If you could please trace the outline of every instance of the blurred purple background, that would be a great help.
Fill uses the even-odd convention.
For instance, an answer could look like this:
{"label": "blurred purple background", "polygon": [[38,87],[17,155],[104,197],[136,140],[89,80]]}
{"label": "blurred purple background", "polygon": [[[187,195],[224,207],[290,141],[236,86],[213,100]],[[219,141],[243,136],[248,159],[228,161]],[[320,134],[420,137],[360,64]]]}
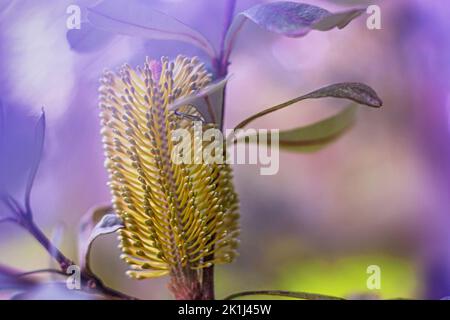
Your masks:
{"label": "blurred purple background", "polygon": [[[337,143],[318,153],[305,155],[282,153],[279,173],[274,176],[260,176],[256,166],[235,166],[236,185],[241,198],[242,230],[240,257],[233,265],[218,267],[218,292],[223,295],[232,291],[260,288],[282,289],[287,280],[286,274],[316,260],[332,263],[343,257],[364,255],[400,258],[400,275],[405,264],[413,270],[406,291],[394,289],[380,294],[403,294],[412,297],[440,298],[450,295],[450,123],[450,4],[447,0],[345,1],[303,1],[335,11],[354,4],[378,4],[382,9],[382,30],[367,30],[365,14],[343,30],[312,33],[301,39],[280,38],[248,23],[240,35],[232,60],[225,128],[231,128],[241,120],[264,108],[333,82],[358,81],[371,85],[385,101],[382,110],[361,109],[356,127]],[[132,65],[142,64],[146,56],[203,55],[194,47],[170,41],[149,41],[123,36],[114,36],[87,28],[83,33],[69,35],[80,39],[78,50],[71,50],[66,38],[66,9],[70,4],[91,5],[96,1],[0,1],[0,95],[7,121],[2,138],[6,147],[1,155],[0,178],[10,193],[21,196],[29,164],[34,124],[43,106],[47,116],[47,134],[43,159],[35,184],[32,198],[36,219],[49,235],[57,225],[64,225],[63,249],[71,256],[76,257],[76,233],[80,217],[92,206],[109,201],[99,128],[97,101],[98,78],[104,68],[113,69],[126,62]],[[215,46],[219,45],[226,0],[153,0],[146,3],[186,22],[206,35]],[[166,298],[165,279],[138,282],[127,279],[123,273],[125,266],[119,259],[115,239],[113,235],[96,243],[94,268],[111,286],[149,298]],[[0,225],[0,263],[26,270],[48,265],[48,257],[24,231],[10,225]],[[304,108],[292,108],[257,121],[257,126],[263,128],[290,128],[334,113],[339,103],[325,100],[305,104]],[[238,0],[238,11],[263,1]],[[330,284],[316,280],[323,293],[334,292]],[[364,276],[366,270],[355,268]],[[294,287],[301,291],[302,282]]]}

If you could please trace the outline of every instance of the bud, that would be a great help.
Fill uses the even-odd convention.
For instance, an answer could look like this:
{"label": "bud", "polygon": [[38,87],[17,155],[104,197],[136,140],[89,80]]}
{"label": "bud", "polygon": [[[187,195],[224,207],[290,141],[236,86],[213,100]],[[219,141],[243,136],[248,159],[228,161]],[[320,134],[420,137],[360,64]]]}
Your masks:
{"label": "bud", "polygon": [[166,57],[159,62],[147,60],[143,68],[134,69],[127,65],[123,66],[118,73],[105,72],[101,80],[100,99],[102,133],[114,209],[124,222],[125,227],[119,231],[123,259],[130,265],[129,276],[138,279],[150,278],[170,274],[172,278],[171,287],[178,297],[194,298],[200,287],[203,269],[214,264],[231,262],[236,255],[235,246],[238,229],[238,199],[233,187],[231,166],[224,164],[174,163],[171,156],[176,144],[171,139],[173,131],[179,129],[194,130],[194,120],[202,117],[193,106],[178,107],[179,114],[170,111],[169,106],[173,101],[196,93],[192,88],[202,89],[211,82],[211,77],[197,58],[191,59],[180,56],[171,63]]}

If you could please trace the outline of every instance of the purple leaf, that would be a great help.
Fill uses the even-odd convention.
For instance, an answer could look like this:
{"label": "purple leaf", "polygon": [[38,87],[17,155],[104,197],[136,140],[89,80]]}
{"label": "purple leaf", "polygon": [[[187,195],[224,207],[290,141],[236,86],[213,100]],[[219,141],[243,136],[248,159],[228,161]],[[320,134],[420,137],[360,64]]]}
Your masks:
{"label": "purple leaf", "polygon": [[324,31],[328,31],[333,29],[337,27],[338,29],[342,29],[346,27],[350,22],[361,15],[366,10],[362,9],[352,9],[347,11],[331,14],[318,20],[318,21],[313,24],[311,28],[314,30]]}
{"label": "purple leaf", "polygon": [[0,292],[5,290],[18,292],[17,291],[25,290],[32,287],[35,283],[33,281],[25,279],[18,277],[20,273],[7,267],[0,265]]}
{"label": "purple leaf", "polygon": [[365,84],[359,83],[338,83],[324,87],[310,93],[290,100],[260,112],[246,119],[236,126],[236,129],[241,129],[256,119],[268,114],[285,108],[301,101],[309,99],[330,98],[334,98],[350,100],[366,106],[377,108],[381,107],[383,103],[374,90]]}
{"label": "purple leaf", "polygon": [[[16,222],[15,218],[12,217],[8,214],[19,214],[20,209],[17,205],[16,201],[6,192],[5,181],[6,180],[2,173],[5,166],[5,161],[4,157],[6,152],[5,143],[6,134],[5,125],[5,113],[3,104],[0,100],[0,223],[11,222]],[[2,271],[0,266],[0,273]]]}
{"label": "purple leaf", "polygon": [[52,282],[48,283],[41,283],[23,292],[13,296],[10,300],[95,300],[103,298],[98,294],[96,294],[95,290],[89,293],[83,291],[77,290],[69,290],[67,287],[65,282]]}
{"label": "purple leaf", "polygon": [[304,96],[303,99],[311,99],[324,98],[328,97],[346,99],[351,100],[360,104],[366,105],[371,107],[378,108],[382,106],[383,104],[382,100],[378,97],[377,93],[370,87],[364,84],[360,83],[338,83],[317,90]]}
{"label": "purple leaf", "polygon": [[66,37],[71,49],[76,52],[81,53],[88,53],[93,52],[103,47],[109,43],[115,36],[109,32],[95,28],[89,23],[83,22],[80,29],[72,29],[66,32]]}
{"label": "purple leaf", "polygon": [[5,186],[4,185],[4,177],[2,176],[2,172],[5,165],[5,161],[4,157],[5,153],[5,140],[6,136],[5,121],[5,112],[4,108],[3,103],[4,102],[0,101],[0,196],[3,194]]}
{"label": "purple leaf", "polygon": [[149,39],[176,40],[187,42],[196,46],[204,50],[209,56],[214,57],[215,53],[214,49],[208,40],[199,32],[193,29],[182,22],[168,15],[150,8],[148,4],[144,4],[136,0],[129,0],[125,1],[117,0],[108,0],[88,9],[88,21],[94,26],[100,29],[120,34],[141,37]]}
{"label": "purple leaf", "polygon": [[212,84],[195,93],[196,94],[186,97],[182,98],[174,102],[174,104],[169,108],[174,111],[184,106],[189,105],[194,106],[204,119],[206,123],[215,123],[219,129],[222,127],[222,113],[224,94],[224,90],[226,85],[228,81],[228,77],[222,80]]}
{"label": "purple leaf", "polygon": [[45,129],[46,125],[45,120],[45,112],[43,111],[36,125],[35,130],[35,142],[33,148],[33,159],[27,181],[25,193],[25,203],[27,214],[30,215],[31,213],[30,197],[35,178],[39,167],[42,155],[45,137]]}
{"label": "purple leaf", "polygon": [[93,241],[102,235],[111,234],[124,227],[123,224],[119,217],[114,213],[110,205],[104,205],[93,208],[88,211],[81,220],[79,234],[79,239],[78,243],[79,247],[79,262],[82,269],[91,272],[90,265],[90,253]]}
{"label": "purple leaf", "polygon": [[14,3],[13,0],[2,0],[2,2],[0,4],[0,17],[4,14],[6,14],[8,10],[12,7],[13,3]]}
{"label": "purple leaf", "polygon": [[226,44],[226,57],[228,58],[233,48],[237,35],[239,31],[247,20],[251,21],[267,31],[283,35],[289,37],[303,37],[312,30],[328,31],[336,27],[341,29],[348,25],[352,20],[362,14],[366,10],[362,9],[352,9],[338,13],[332,13],[322,8],[307,4],[285,1],[276,2],[257,5],[249,9],[238,14],[228,32]]}

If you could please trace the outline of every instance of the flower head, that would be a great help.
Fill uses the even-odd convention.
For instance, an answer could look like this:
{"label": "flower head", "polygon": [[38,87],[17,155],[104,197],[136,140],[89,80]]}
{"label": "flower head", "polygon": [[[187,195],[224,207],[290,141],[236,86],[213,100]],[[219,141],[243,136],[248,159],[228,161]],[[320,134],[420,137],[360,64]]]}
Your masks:
{"label": "flower head", "polygon": [[191,277],[198,279],[202,269],[217,263],[226,263],[233,260],[237,243],[238,225],[238,200],[232,182],[231,168],[225,164],[174,164],[170,158],[175,145],[171,138],[172,132],[179,128],[192,129],[193,119],[201,117],[193,106],[182,107],[183,117],[169,110],[169,106],[176,100],[195,93],[210,83],[211,76],[197,58],[189,58],[178,56],[174,62],[162,57],[161,62],[147,60],[143,68],[134,69],[126,65],[118,73],[106,72],[101,80],[100,99],[102,133],[114,209],[123,220],[125,227],[120,230],[120,246],[123,252],[122,258],[132,267],[128,272],[131,277],[141,279],[171,274],[180,279]]}

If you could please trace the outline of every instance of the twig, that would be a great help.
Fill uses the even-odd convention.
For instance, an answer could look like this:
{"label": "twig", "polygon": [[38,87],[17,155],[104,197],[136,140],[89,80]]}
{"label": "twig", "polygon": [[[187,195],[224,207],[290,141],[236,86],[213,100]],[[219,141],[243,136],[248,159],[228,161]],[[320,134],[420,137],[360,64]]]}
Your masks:
{"label": "twig", "polygon": [[3,194],[0,194],[0,200],[2,200],[5,205],[14,213],[22,215],[23,213],[23,211],[19,204],[14,198],[9,195],[5,194],[1,193]]}
{"label": "twig", "polygon": [[12,217],[6,217],[4,218],[0,218],[0,224],[3,223],[7,223],[7,222],[11,223],[15,223],[18,221]]}
{"label": "twig", "polygon": [[[31,220],[26,219],[18,223],[23,227],[35,238],[58,263],[61,269],[61,274],[67,274],[67,271],[70,266],[75,264],[72,260],[68,258],[55,246],[53,244],[36,224]],[[130,296],[108,287],[95,275],[85,270],[82,270],[80,275],[83,288],[86,292],[92,291],[104,294],[113,298],[116,298],[124,300],[137,300],[137,298]]]}

